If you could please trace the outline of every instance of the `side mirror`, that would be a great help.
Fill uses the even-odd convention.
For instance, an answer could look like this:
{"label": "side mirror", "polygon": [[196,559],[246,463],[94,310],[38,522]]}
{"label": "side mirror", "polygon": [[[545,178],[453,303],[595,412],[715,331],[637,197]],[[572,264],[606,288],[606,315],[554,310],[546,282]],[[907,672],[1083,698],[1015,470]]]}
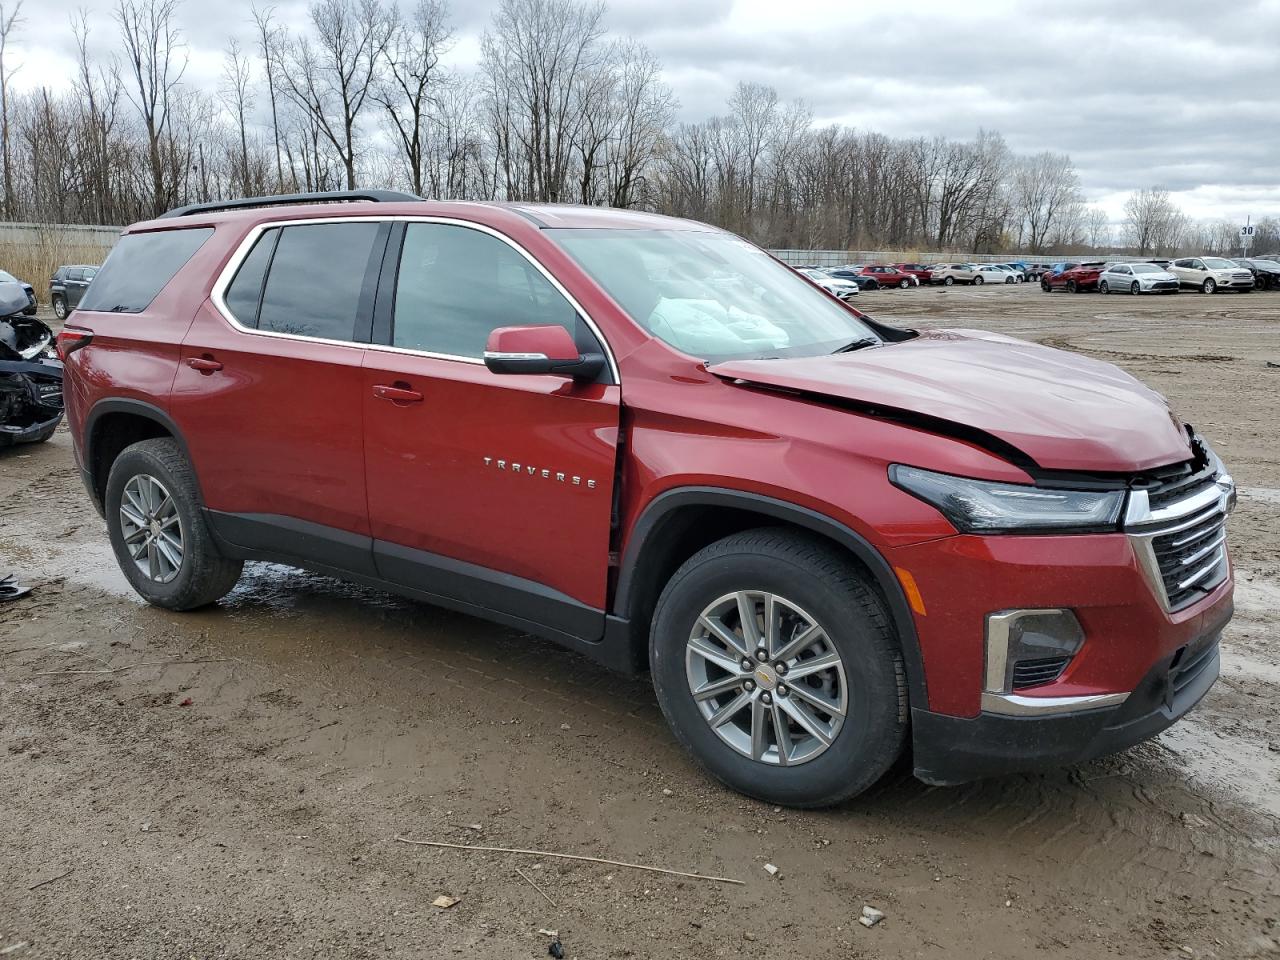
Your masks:
{"label": "side mirror", "polygon": [[597,353],[580,354],[572,337],[565,328],[557,325],[540,325],[536,326],[496,328],[489,336],[484,354],[485,365],[492,373],[511,375],[541,375],[550,374],[568,376],[578,379],[595,379],[606,365],[604,355]]}

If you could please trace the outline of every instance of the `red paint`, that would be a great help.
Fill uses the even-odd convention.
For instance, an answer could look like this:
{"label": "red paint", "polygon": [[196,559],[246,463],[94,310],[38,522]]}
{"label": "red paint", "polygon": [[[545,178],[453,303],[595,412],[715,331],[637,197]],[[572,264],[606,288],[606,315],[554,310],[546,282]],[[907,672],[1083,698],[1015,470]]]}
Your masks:
{"label": "red paint", "polygon": [[[1027,472],[976,444],[876,414],[904,411],[978,429],[1016,448],[1044,469],[1130,472],[1188,458],[1187,440],[1162,398],[1113,366],[1040,346],[972,331],[949,331],[839,356],[705,365],[664,345],[631,320],[526,214],[558,226],[670,229],[708,229],[651,215],[589,208],[422,202],[252,209],[182,220],[180,226],[214,226],[214,234],[143,315],[75,313],[94,340],[67,358],[67,408],[79,458],[86,414],[101,398],[132,397],[166,410],[186,439],[209,508],[236,512],[282,514],[474,563],[545,584],[593,607],[610,607],[610,553],[622,555],[645,508],[664,490],[703,485],[763,494],[823,513],[859,534],[917,586],[916,614],[931,708],[961,715],[975,714],[981,685],[983,617],[1009,607],[1062,606],[1076,608],[1090,639],[1066,675],[1036,695],[1121,691],[1230,601],[1230,581],[1203,602],[1171,617],[1159,608],[1123,535],[961,537],[935,509],[889,484],[886,471],[892,462],[1005,482],[1029,483]],[[504,376],[467,362],[378,347],[275,337],[234,327],[208,301],[214,279],[246,234],[257,222],[344,217],[435,216],[482,224],[514,240],[556,278],[603,332],[619,368],[621,386],[586,385],[562,376]],[[496,334],[492,344],[523,353],[539,336],[515,330]],[[175,221],[156,221],[133,230],[173,228]],[[617,478],[617,526],[610,531]]]}
{"label": "red paint", "polygon": [[1042,274],[1040,279],[1042,288],[1053,290],[1062,289],[1084,291],[1097,290],[1099,279],[1105,267],[1103,262],[1067,262],[1061,271],[1051,270]]}

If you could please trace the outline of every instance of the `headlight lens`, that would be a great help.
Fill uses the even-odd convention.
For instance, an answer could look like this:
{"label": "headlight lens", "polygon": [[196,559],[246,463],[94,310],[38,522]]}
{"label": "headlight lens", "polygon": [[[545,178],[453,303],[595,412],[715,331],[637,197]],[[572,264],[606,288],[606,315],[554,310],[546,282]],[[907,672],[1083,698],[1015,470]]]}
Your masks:
{"label": "headlight lens", "polygon": [[889,478],[895,485],[937,508],[960,532],[1026,532],[1036,530],[1095,530],[1115,527],[1125,498],[1123,491],[1059,490],[965,478],[902,465],[892,465]]}

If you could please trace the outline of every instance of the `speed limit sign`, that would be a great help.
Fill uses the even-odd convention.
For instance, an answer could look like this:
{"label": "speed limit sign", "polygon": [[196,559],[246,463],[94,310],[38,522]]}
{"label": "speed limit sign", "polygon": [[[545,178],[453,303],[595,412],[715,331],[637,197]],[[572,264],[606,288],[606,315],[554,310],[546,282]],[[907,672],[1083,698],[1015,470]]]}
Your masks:
{"label": "speed limit sign", "polygon": [[1240,236],[1243,238],[1250,238],[1254,236],[1255,227],[1252,225],[1245,225],[1240,228]]}

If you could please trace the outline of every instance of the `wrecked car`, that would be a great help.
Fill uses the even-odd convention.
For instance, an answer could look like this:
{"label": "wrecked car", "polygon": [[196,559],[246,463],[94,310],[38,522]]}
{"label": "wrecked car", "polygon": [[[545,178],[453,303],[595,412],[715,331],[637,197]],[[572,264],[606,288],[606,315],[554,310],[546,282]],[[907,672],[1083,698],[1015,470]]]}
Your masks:
{"label": "wrecked car", "polygon": [[56,354],[54,332],[39,319],[26,313],[30,300],[28,291],[18,282],[0,280],[0,448],[19,443],[34,443],[49,440],[63,417],[62,381],[64,367]]}

